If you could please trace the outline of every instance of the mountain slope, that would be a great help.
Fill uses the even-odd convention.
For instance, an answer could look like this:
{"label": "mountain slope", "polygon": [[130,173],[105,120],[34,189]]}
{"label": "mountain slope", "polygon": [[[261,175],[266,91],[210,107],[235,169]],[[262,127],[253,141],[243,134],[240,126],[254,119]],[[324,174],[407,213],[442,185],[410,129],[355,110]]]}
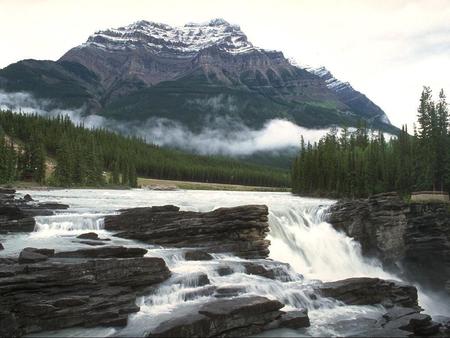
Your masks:
{"label": "mountain slope", "polygon": [[268,120],[276,118],[287,119],[302,126],[316,128],[334,125],[356,125],[362,118],[372,126],[389,131],[395,130],[382,110],[358,91],[336,90],[322,74],[292,65],[281,52],[265,50],[252,45],[240,28],[221,19],[216,19],[204,24],[189,24],[179,27],[145,21],[140,21],[124,27],[96,32],[85,43],[70,50],[56,62],[27,60],[11,65],[0,71],[0,89],[8,91],[29,91],[42,98],[54,99],[57,105],[74,108],[83,105],[88,113],[94,113],[120,120],[145,120],[149,118],[164,118],[181,122],[194,131],[202,128],[217,118],[233,119],[251,128],[259,128]]}

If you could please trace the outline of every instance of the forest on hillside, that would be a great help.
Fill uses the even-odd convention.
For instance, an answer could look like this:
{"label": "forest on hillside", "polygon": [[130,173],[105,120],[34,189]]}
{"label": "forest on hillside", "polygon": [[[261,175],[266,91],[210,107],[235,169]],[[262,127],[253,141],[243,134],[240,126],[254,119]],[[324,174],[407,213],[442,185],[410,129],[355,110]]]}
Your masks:
{"label": "forest on hillside", "polygon": [[[80,186],[100,186],[108,184],[137,187],[137,176],[154,178],[249,185],[278,187],[290,185],[290,172],[268,167],[251,164],[227,158],[192,155],[175,150],[163,148],[147,143],[142,139],[134,137],[128,137],[103,129],[88,129],[81,125],[75,125],[66,115],[54,118],[25,114],[18,114],[11,111],[0,111],[0,183],[7,183],[20,180],[33,181],[44,184],[67,187]],[[49,177],[48,158],[56,164]]]}
{"label": "forest on hillside", "polygon": [[420,190],[450,190],[450,139],[448,107],[443,89],[435,102],[432,97],[432,90],[428,87],[424,87],[420,100],[418,111],[418,120],[411,136],[405,125],[397,137],[386,140],[382,132],[372,132],[364,124],[360,124],[354,132],[350,132],[347,128],[343,128],[339,135],[337,129],[333,129],[317,143],[312,144],[301,141],[301,148],[298,156],[293,163],[292,172],[292,184],[293,192],[300,194],[340,197],[364,197],[376,193],[390,191],[397,191],[404,194]]}

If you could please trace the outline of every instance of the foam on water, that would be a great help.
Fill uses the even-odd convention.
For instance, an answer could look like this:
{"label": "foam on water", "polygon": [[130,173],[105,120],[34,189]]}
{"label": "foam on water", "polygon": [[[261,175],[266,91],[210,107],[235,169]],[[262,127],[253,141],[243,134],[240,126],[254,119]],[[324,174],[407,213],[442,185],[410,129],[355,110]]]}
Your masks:
{"label": "foam on water", "polygon": [[[294,331],[297,336],[302,334],[318,336],[344,334],[328,324],[340,320],[361,317],[377,317],[384,311],[378,307],[360,306],[346,306],[336,301],[320,297],[314,290],[314,286],[321,281],[326,281],[365,276],[395,279],[396,277],[385,272],[377,261],[364,259],[359,244],[324,221],[325,211],[335,201],[323,199],[302,198],[285,193],[204,191],[91,190],[58,190],[54,191],[22,191],[41,201],[56,201],[70,205],[70,209],[53,216],[38,217],[35,232],[30,234],[14,234],[1,239],[6,249],[0,255],[16,254],[25,246],[46,247],[64,250],[86,247],[74,238],[77,234],[93,230],[103,237],[109,237],[111,245],[141,246],[149,250],[147,255],[164,258],[173,275],[148,295],[138,298],[137,303],[141,308],[140,312],[130,315],[127,327],[119,330],[96,330],[74,329],[58,331],[57,335],[106,335],[138,336],[143,335],[163,321],[191,311],[195,307],[214,298],[213,293],[215,288],[229,287],[240,288],[248,294],[259,295],[278,300],[287,305],[284,310],[308,308],[312,326],[306,330]],[[103,216],[122,208],[139,207],[166,204],[178,205],[182,210],[209,211],[216,208],[250,204],[265,204],[269,206],[270,240],[270,258],[290,265],[282,265],[266,260],[255,260],[251,262],[265,265],[268,269],[275,264],[279,269],[275,280],[246,274],[243,263],[250,261],[224,254],[215,254],[212,261],[184,261],[184,249],[163,248],[115,237],[103,228]],[[224,266],[230,267],[232,274],[221,277],[216,270]],[[424,298],[428,310],[437,303],[434,298]],[[276,331],[276,335],[293,336],[292,330]],[[210,283],[202,286],[200,274],[206,275]]]}

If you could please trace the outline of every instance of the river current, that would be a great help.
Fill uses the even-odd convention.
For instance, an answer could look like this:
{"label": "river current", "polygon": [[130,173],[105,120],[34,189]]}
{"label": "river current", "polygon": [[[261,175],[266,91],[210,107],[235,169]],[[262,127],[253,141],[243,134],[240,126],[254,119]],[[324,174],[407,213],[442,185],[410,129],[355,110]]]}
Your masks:
{"label": "river current", "polygon": [[[69,204],[70,208],[51,216],[36,217],[37,224],[34,232],[28,234],[0,235],[0,242],[4,243],[5,250],[0,252],[0,256],[16,256],[24,247],[51,248],[65,251],[86,246],[74,240],[77,235],[89,231],[95,231],[102,237],[111,238],[110,244],[148,248],[147,256],[163,257],[173,274],[169,280],[161,284],[154,293],[136,299],[142,310],[130,316],[128,324],[124,329],[101,328],[86,329],[75,328],[54,332],[46,332],[34,336],[141,336],[163,321],[188,311],[199,304],[206,302],[213,297],[206,288],[228,286],[244,288],[247,293],[279,300],[286,305],[285,310],[307,307],[312,327],[299,330],[286,329],[264,333],[260,336],[310,336],[351,335],[353,331],[333,324],[341,320],[354,319],[359,317],[378,318],[383,311],[382,307],[366,306],[346,306],[338,302],[315,295],[312,286],[320,281],[330,281],[353,277],[378,277],[388,279],[399,279],[384,271],[379,262],[362,257],[360,245],[344,234],[336,231],[324,219],[325,211],[335,201],[324,199],[306,198],[295,196],[289,193],[206,191],[182,190],[176,191],[122,190],[100,190],[75,189],[69,190],[34,191],[19,191],[19,196],[28,193],[41,202],[52,201]],[[269,207],[270,241],[270,259],[290,264],[285,269],[285,275],[290,276],[289,281],[271,280],[258,276],[245,274],[241,259],[230,255],[216,254],[213,261],[184,261],[182,249],[169,249],[115,237],[112,233],[103,229],[103,217],[123,208],[176,204],[181,210],[208,211],[218,208],[248,204],[265,204]],[[430,314],[442,313],[442,306],[427,295],[420,291],[420,304]],[[218,266],[227,265],[234,272],[227,276],[219,276],[216,271]],[[197,273],[206,273],[211,285],[198,285]],[[254,261],[271,265],[270,261]]]}

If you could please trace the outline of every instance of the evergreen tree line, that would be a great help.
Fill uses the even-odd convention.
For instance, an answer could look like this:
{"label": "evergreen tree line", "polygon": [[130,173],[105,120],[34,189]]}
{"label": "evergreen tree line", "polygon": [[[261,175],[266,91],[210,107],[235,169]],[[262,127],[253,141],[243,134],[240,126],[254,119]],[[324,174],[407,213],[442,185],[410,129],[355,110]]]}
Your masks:
{"label": "evergreen tree line", "polygon": [[299,194],[332,196],[337,197],[364,197],[377,193],[389,191],[397,191],[403,194],[421,190],[450,190],[450,147],[449,114],[444,91],[440,91],[438,99],[433,102],[431,88],[424,87],[420,100],[418,111],[418,124],[410,135],[405,125],[397,136],[387,141],[382,132],[372,132],[362,123],[352,133],[346,128],[342,129],[339,135],[336,129],[332,130],[318,142],[313,144],[306,143],[301,138],[301,148],[298,156],[294,161],[292,169],[292,191]]}
{"label": "evergreen tree line", "polygon": [[[0,111],[0,184],[17,180],[28,180],[60,186],[98,186],[106,184],[137,186],[137,176],[165,179],[266,186],[290,186],[289,172],[273,168],[251,164],[223,157],[191,155],[177,150],[163,148],[147,143],[142,139],[135,137],[128,137],[103,129],[87,129],[81,124],[76,126],[67,116],[58,116],[53,118],[5,111]],[[51,176],[46,178],[47,167],[52,161],[56,164]]]}

